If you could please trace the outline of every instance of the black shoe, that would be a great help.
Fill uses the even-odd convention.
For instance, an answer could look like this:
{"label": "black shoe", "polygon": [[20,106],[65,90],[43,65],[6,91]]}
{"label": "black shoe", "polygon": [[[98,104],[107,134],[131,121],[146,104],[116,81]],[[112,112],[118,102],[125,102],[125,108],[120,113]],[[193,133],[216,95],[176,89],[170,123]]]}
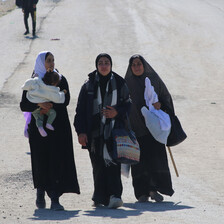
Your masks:
{"label": "black shoe", "polygon": [[64,210],[64,208],[59,202],[55,202],[53,201],[52,200],[50,209],[56,211],[60,211]]}
{"label": "black shoe", "polygon": [[36,35],[34,30],[32,33],[33,37],[37,36]]}
{"label": "black shoe", "polygon": [[27,31],[23,34],[25,35],[29,34],[29,31]]}
{"label": "black shoe", "polygon": [[157,202],[162,202],[164,199],[162,195],[161,195],[156,191],[150,191],[150,195],[151,199],[156,201]]}
{"label": "black shoe", "polygon": [[148,202],[149,197],[146,195],[142,195],[138,198],[138,202],[143,203]]}
{"label": "black shoe", "polygon": [[94,202],[93,202],[92,206],[96,208],[103,207],[104,207],[104,205],[100,203]]}
{"label": "black shoe", "polygon": [[37,189],[37,195],[36,204],[37,208],[45,208],[46,206],[46,202],[44,197],[45,195],[45,191],[41,189]]}
{"label": "black shoe", "polygon": [[50,209],[56,211],[64,210],[64,207],[59,203],[59,199],[58,195],[54,190],[51,195],[51,205]]}
{"label": "black shoe", "polygon": [[40,208],[38,209],[42,208],[46,208],[46,203],[45,199],[39,200],[37,198],[36,203],[37,208]]}

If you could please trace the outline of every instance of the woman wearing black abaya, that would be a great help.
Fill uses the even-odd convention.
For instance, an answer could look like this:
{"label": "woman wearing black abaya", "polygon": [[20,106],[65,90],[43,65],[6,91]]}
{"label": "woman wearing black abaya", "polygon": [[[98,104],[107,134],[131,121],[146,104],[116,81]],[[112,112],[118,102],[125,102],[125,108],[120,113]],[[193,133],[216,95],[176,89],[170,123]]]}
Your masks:
{"label": "woman wearing black abaya", "polygon": [[[57,114],[56,118],[53,124],[55,130],[54,131],[46,129],[47,134],[46,138],[41,136],[36,126],[34,117],[32,115],[28,128],[29,141],[31,153],[32,170],[34,186],[37,190],[36,206],[39,208],[45,208],[46,204],[44,196],[45,196],[45,190],[51,199],[51,210],[64,210],[63,206],[59,202],[59,197],[64,193],[75,193],[80,194],[75,165],[73,150],[72,135],[71,128],[66,107],[69,103],[70,99],[69,87],[66,78],[61,75],[61,79],[58,86],[61,90],[66,89],[67,93],[65,96],[65,102],[62,104],[58,104],[49,102],[36,104],[29,102],[26,96],[26,91],[23,91],[22,99],[20,105],[21,111],[31,112],[40,107],[43,114],[44,114],[52,107],[54,108]],[[43,77],[47,70],[54,71],[54,57],[52,53],[46,51],[44,52],[40,52],[36,60],[34,72],[34,76]],[[44,127],[46,124],[47,116],[45,116],[44,123]]]}
{"label": "woman wearing black abaya", "polygon": [[121,198],[123,187],[122,189],[121,176],[121,168],[120,163],[118,163],[112,159],[113,146],[112,131],[113,128],[124,126],[124,121],[127,113],[130,107],[130,101],[128,88],[123,78],[112,71],[112,58],[107,54],[103,53],[98,55],[95,62],[96,66],[96,70],[89,74],[89,79],[82,87],[79,95],[74,124],[78,137],[79,142],[83,147],[88,148],[93,170],[94,190],[92,199],[94,202],[94,206],[106,206],[109,208],[117,208],[123,205],[123,202]]}
{"label": "woman wearing black abaya", "polygon": [[163,197],[161,194],[172,196],[174,192],[172,188],[171,176],[170,174],[165,146],[154,139],[147,128],[143,117],[141,113],[141,108],[146,105],[144,97],[145,85],[145,77],[149,78],[154,89],[158,96],[159,101],[152,105],[157,109],[161,109],[165,111],[169,114],[174,112],[172,99],[165,85],[158,75],[141,55],[134,55],[130,58],[128,67],[125,78],[129,89],[132,101],[132,106],[130,115],[130,119],[133,130],[135,133],[141,149],[140,163],[131,167],[132,175],[132,181],[135,195],[139,202],[144,202],[148,201],[149,197],[157,202],[163,201]]}

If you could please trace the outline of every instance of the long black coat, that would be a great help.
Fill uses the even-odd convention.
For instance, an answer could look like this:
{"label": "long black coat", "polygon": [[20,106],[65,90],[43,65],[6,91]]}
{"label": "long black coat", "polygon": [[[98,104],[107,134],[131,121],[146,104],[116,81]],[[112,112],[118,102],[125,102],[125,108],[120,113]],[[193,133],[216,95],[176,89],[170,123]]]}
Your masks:
{"label": "long black coat", "polygon": [[[70,100],[70,96],[68,84],[66,79],[63,75],[59,86],[60,90],[66,89],[68,92],[65,94],[66,98],[64,104],[52,104],[57,114],[56,118],[52,125],[56,129],[52,131],[45,129],[48,135],[47,137],[42,137],[39,132],[36,126],[34,117],[32,115],[32,118],[28,128],[29,137],[29,141],[31,153],[32,170],[34,186],[36,188],[41,188],[47,191],[54,190],[61,194],[69,192],[74,193],[80,193],[77,177],[73,151],[72,133],[66,106],[68,105]],[[22,111],[32,112],[38,107],[37,104],[32,103],[27,100],[26,95],[26,91],[24,91],[20,105]],[[46,124],[46,115],[45,117],[44,124]]]}
{"label": "long black coat", "polygon": [[[80,133],[84,133],[87,134],[88,140],[87,147],[89,151],[91,147],[91,137],[93,121],[93,109],[94,93],[96,86],[94,85],[95,75],[96,71],[93,72],[89,74],[89,79],[82,87],[80,91],[77,105],[75,118],[74,121],[74,126],[76,131],[79,136]],[[113,72],[116,81],[117,87],[117,104],[115,107],[118,113],[115,119],[115,123],[114,128],[119,127],[123,127],[125,126],[126,114],[130,114],[129,113],[131,106],[131,102],[128,88],[127,87],[125,80],[117,74]],[[107,150],[110,151],[110,149]]]}
{"label": "long black coat", "polygon": [[38,0],[22,0],[22,8],[26,10],[32,10],[33,9],[33,5],[38,3]]}

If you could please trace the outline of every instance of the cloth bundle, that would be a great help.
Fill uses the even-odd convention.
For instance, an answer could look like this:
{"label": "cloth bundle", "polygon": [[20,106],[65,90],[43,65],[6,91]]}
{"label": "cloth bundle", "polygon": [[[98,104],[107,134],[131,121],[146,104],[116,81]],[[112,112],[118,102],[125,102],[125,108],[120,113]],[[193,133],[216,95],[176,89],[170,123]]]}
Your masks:
{"label": "cloth bundle", "polygon": [[141,111],[143,116],[145,120],[146,126],[154,138],[159,142],[163,144],[167,144],[167,139],[170,133],[171,127],[171,123],[170,118],[168,114],[161,110],[156,110],[153,105],[154,103],[158,102],[158,97],[155,91],[154,92],[154,88],[151,84],[151,82],[147,76],[145,79],[145,89],[144,96],[146,104],[147,105],[149,109],[148,110],[145,106],[141,108]]}

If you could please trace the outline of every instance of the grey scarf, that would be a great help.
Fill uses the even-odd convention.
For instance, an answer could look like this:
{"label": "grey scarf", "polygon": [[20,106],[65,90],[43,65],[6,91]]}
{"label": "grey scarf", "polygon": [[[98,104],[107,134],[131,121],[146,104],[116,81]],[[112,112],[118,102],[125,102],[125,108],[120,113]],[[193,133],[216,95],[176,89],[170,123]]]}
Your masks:
{"label": "grey scarf", "polygon": [[93,118],[96,117],[100,117],[100,123],[99,128],[95,128],[92,133],[93,144],[92,145],[91,150],[93,151],[95,150],[94,143],[94,139],[100,137],[104,140],[103,147],[103,156],[106,164],[109,165],[112,160],[108,152],[107,147],[106,141],[110,138],[113,127],[114,127],[115,119],[106,119],[104,115],[102,117],[101,110],[107,106],[115,106],[117,103],[117,90],[116,81],[114,76],[112,72],[110,80],[107,83],[106,90],[103,102],[102,103],[102,98],[99,83],[99,76],[96,72],[95,81],[98,84],[96,97],[94,98],[93,107]]}

